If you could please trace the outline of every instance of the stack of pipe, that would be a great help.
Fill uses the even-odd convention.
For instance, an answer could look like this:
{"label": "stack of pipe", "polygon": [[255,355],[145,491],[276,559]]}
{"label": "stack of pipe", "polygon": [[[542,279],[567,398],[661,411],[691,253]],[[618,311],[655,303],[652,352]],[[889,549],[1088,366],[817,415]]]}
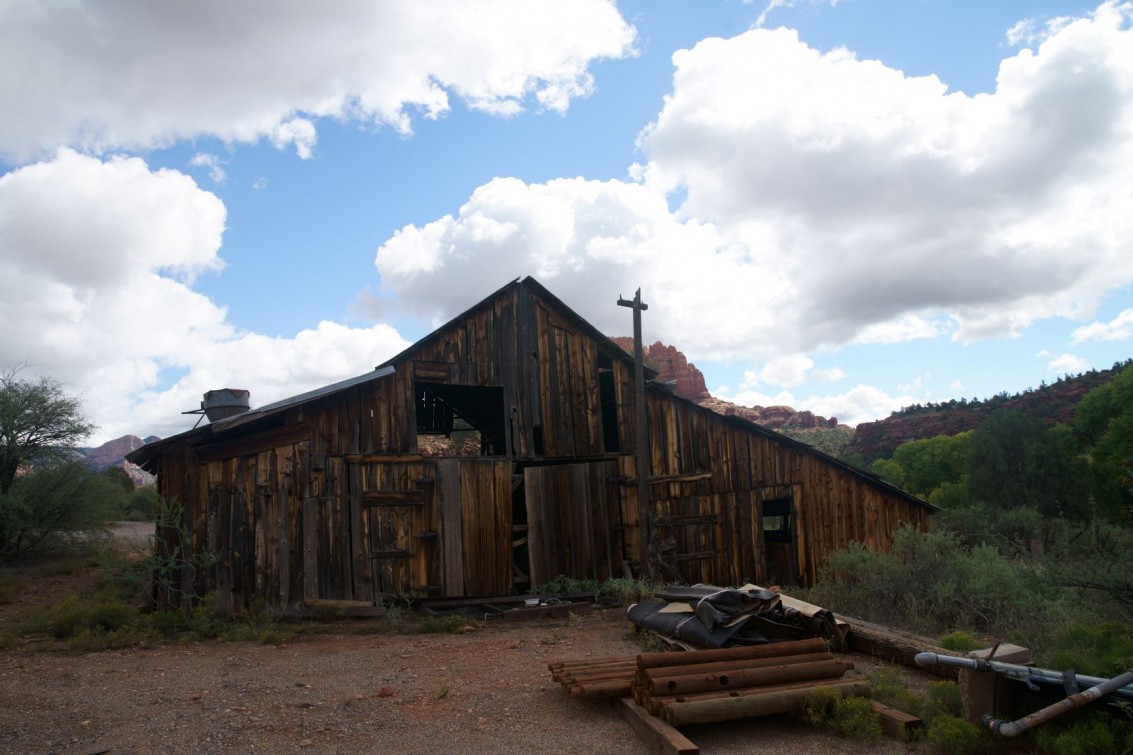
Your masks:
{"label": "stack of pipe", "polygon": [[548,664],[553,679],[564,686],[574,697],[597,698],[629,697],[634,673],[637,668],[637,656],[622,656],[568,661],[553,661]]}
{"label": "stack of pipe", "polygon": [[619,697],[629,695],[652,715],[663,718],[674,726],[721,721],[805,709],[807,696],[816,686],[831,686],[844,695],[869,696],[869,683],[862,681],[842,681],[841,677],[854,666],[852,662],[839,660],[827,650],[824,639],[816,638],[775,644],[680,653],[646,653],[635,657],[605,658],[586,661],[560,661],[549,664],[554,678],[566,687],[577,697]]}

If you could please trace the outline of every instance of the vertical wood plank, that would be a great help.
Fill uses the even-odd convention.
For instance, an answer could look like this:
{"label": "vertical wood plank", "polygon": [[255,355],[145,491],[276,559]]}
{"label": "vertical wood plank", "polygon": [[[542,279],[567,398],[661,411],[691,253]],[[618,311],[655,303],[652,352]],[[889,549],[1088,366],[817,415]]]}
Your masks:
{"label": "vertical wood plank", "polygon": [[436,486],[440,512],[440,526],[443,594],[448,597],[460,597],[466,595],[464,572],[463,521],[462,517],[459,461],[455,459],[445,459],[436,462]]}
{"label": "vertical wood plank", "polygon": [[318,515],[318,499],[309,497],[303,500],[302,511],[303,551],[303,599],[313,600],[319,598],[318,583],[318,535],[317,531]]}

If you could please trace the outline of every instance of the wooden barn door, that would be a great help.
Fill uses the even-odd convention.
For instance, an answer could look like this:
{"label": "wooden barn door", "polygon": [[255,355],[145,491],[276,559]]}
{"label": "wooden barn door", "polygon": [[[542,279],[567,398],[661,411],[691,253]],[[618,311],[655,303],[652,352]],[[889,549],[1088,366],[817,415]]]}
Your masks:
{"label": "wooden barn door", "polygon": [[616,461],[610,461],[531,467],[524,470],[524,481],[531,585],[545,583],[562,574],[572,578],[604,580],[618,574],[615,565],[621,561],[620,548],[613,533],[619,510],[616,500],[611,499],[611,480],[617,476]]}
{"label": "wooden barn door", "polygon": [[510,594],[512,585],[512,556],[511,461],[502,459],[462,457],[441,459],[431,463],[435,473],[440,525],[440,579],[443,596],[497,596]]}

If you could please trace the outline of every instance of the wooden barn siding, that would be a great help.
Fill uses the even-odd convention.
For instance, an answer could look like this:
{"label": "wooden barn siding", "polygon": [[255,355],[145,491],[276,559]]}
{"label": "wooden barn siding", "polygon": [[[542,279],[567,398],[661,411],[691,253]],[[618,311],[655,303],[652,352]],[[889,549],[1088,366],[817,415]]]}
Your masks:
{"label": "wooden barn siding", "polygon": [[[402,427],[389,435],[390,444],[374,446],[390,452],[413,452],[415,440],[414,385],[416,364],[427,363],[432,371],[440,364],[450,364],[449,383],[503,388],[505,423],[509,440],[508,455],[519,459],[535,457],[535,427],[542,432],[544,458],[595,457],[604,454],[597,361],[598,343],[522,287],[515,290],[467,314],[461,322],[442,329],[413,352],[400,358],[390,384],[392,407],[389,417],[400,419]],[[631,430],[631,434],[621,438],[632,438],[632,415],[620,418],[621,431]],[[614,388],[619,395],[625,391],[626,365],[621,364],[621,379]]]}
{"label": "wooden barn siding", "polygon": [[[795,567],[802,583],[811,584],[818,578],[827,555],[856,541],[878,551],[889,547],[893,531],[904,523],[927,529],[929,516],[925,508],[874,486],[818,456],[741,427],[713,413],[651,391],[647,395],[651,476],[712,473],[705,479],[652,484],[653,507],[660,522],[671,521],[659,534],[675,540],[678,565],[684,579],[733,584],[762,577],[760,501],[788,495],[794,498]],[[641,560],[643,535],[635,485],[623,484],[620,491],[624,532],[631,559]],[[637,476],[633,457],[620,457],[618,474],[628,480]],[[632,451],[633,435],[623,450]]]}

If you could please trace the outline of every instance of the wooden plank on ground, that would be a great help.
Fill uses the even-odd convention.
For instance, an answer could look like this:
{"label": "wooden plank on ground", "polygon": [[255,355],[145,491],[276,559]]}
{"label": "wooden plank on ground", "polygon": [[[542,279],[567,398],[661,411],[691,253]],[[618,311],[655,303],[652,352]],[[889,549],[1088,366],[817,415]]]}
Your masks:
{"label": "wooden plank on ground", "polygon": [[622,718],[631,726],[646,745],[654,752],[670,755],[694,755],[700,752],[699,747],[673,727],[664,721],[653,716],[629,698],[621,698],[614,704]]}
{"label": "wooden plank on ground", "polygon": [[910,741],[915,731],[923,727],[923,721],[919,718],[876,701],[870,700],[871,707],[881,716],[882,725],[886,736],[905,742]]}

